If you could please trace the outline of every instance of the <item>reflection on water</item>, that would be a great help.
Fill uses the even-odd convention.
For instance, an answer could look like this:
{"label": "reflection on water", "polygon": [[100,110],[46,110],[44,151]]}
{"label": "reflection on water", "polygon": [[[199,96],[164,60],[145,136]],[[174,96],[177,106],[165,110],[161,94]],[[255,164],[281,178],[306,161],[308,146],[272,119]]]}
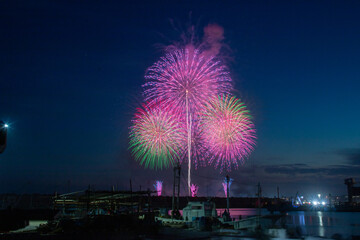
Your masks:
{"label": "reflection on water", "polygon": [[[295,212],[288,212],[285,218],[285,223],[288,227],[293,228],[297,228],[301,230],[302,235],[317,236],[330,238],[336,233],[340,234],[345,238],[351,236],[360,236],[360,212],[332,212],[310,211],[305,212],[301,211],[297,211]],[[236,220],[240,219],[244,219],[248,217],[253,216],[258,214],[258,209],[252,208],[231,208],[230,213],[231,217]],[[217,210],[218,216],[221,216],[225,209],[223,208],[219,208],[215,210]],[[261,214],[264,215],[271,214],[265,209],[261,209]]]}
{"label": "reflection on water", "polygon": [[317,212],[318,214],[320,226],[319,231],[319,236],[324,236],[325,232],[324,230],[323,217],[322,212],[318,211],[320,212]]}
{"label": "reflection on water", "polygon": [[[248,218],[247,217],[255,216],[259,213],[259,209],[253,208],[230,208],[230,214],[231,218],[236,220]],[[224,213],[225,209],[226,208],[216,208],[218,216],[220,216]],[[270,214],[267,210],[262,208],[261,210],[261,214],[264,215]]]}
{"label": "reflection on water", "polygon": [[289,212],[286,217],[286,222],[287,226],[300,228],[302,233],[306,235],[325,237],[330,237],[334,234],[338,233],[344,236],[360,235],[360,213],[334,212],[324,212],[316,211],[306,212],[300,211],[298,212]]}
{"label": "reflection on water", "polygon": [[[316,236],[331,238],[336,233],[340,234],[344,237],[355,236],[360,236],[360,213],[352,212],[332,212],[310,211],[305,212],[301,211],[295,212],[288,212],[285,218],[285,223],[288,227],[292,228],[296,228],[300,229],[303,235]],[[258,209],[250,208],[234,208],[230,210],[231,217],[236,219],[243,219],[248,217],[253,216],[258,214]],[[261,209],[262,216],[263,215],[271,214],[265,209]],[[225,209],[217,209],[218,216],[221,216]]]}
{"label": "reflection on water", "polygon": [[[259,209],[255,208],[230,208],[230,215],[233,220],[235,220],[244,219],[248,217],[255,216],[259,213]],[[224,212],[226,208],[216,208],[217,214],[220,218]],[[264,215],[270,214],[271,213],[264,208],[261,209],[261,214]],[[172,210],[169,210],[168,213],[170,216]],[[180,214],[182,215],[183,210],[179,210]]]}

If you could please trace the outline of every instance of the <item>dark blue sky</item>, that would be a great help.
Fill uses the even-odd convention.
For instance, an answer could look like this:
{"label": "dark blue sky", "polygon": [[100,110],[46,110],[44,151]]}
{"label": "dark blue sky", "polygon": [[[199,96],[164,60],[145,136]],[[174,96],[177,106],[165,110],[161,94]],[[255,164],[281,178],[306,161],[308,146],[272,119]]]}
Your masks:
{"label": "dark blue sky", "polygon": [[[197,34],[201,39],[203,27],[210,23],[217,23],[225,29],[225,44],[232,48],[228,53],[229,65],[236,89],[235,94],[245,102],[253,114],[258,133],[258,144],[246,165],[230,174],[235,180],[231,189],[234,195],[254,195],[256,182],[261,181],[265,195],[274,196],[278,185],[282,194],[293,195],[298,191],[303,194],[345,194],[344,177],[353,177],[360,180],[360,36],[360,3],[356,1],[190,1],[109,1],[105,2],[89,1],[85,4],[72,1],[0,1],[0,119],[10,124],[7,149],[0,157],[0,192],[66,192],[70,181],[70,190],[84,189],[90,184],[96,188],[109,189],[113,184],[125,190],[131,177],[135,186],[152,187],[153,180],[162,179],[169,194],[172,170],[158,171],[143,170],[131,157],[128,149],[128,128],[135,109],[142,99],[141,87],[145,70],[162,55],[161,47],[179,39],[179,32],[172,26],[171,22],[185,30],[190,22],[195,25]],[[221,183],[223,175],[210,168],[194,171],[194,182],[200,185],[199,193],[222,196]]]}

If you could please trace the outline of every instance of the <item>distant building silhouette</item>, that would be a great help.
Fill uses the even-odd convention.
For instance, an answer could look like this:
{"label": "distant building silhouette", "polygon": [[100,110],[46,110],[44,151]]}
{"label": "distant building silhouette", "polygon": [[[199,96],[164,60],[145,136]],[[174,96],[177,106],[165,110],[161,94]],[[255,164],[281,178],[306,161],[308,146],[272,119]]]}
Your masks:
{"label": "distant building silhouette", "polygon": [[353,178],[347,178],[349,179],[345,179],[345,185],[347,185],[348,195],[348,202],[351,203],[353,202],[353,197],[360,196],[360,187],[354,187],[355,182]]}

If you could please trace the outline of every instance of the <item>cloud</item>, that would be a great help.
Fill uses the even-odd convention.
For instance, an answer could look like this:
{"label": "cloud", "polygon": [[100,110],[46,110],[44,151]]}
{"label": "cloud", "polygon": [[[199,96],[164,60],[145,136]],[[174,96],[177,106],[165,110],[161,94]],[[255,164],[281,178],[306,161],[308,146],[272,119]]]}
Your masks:
{"label": "cloud", "polygon": [[347,149],[343,149],[336,151],[337,154],[344,157],[346,161],[350,164],[355,165],[360,165],[360,148],[345,148]]}
{"label": "cloud", "polygon": [[327,173],[329,169],[325,168],[317,168],[311,167],[305,164],[283,164],[279,165],[272,165],[264,167],[264,171],[267,173],[272,174],[278,174],[293,175],[306,174],[323,173]]}
{"label": "cloud", "polygon": [[345,177],[352,176],[358,176],[360,172],[360,166],[344,165],[331,165],[320,167],[314,167],[304,164],[283,164],[281,165],[276,165],[264,166],[264,172],[270,174],[279,174],[292,176],[305,175],[311,175],[334,176],[341,176]]}
{"label": "cloud", "polygon": [[185,47],[191,50],[197,49],[201,49],[201,54],[207,57],[218,57],[223,60],[229,56],[225,55],[231,51],[228,45],[224,43],[224,28],[219,25],[214,23],[206,25],[203,29],[203,33],[202,38],[199,38],[197,28],[199,27],[190,24],[185,28],[182,27],[180,23],[178,25],[175,21],[171,20],[172,26],[177,33],[180,34],[180,41],[170,41],[170,44],[165,46],[159,45],[159,47],[164,49],[166,52],[170,52],[176,49]]}

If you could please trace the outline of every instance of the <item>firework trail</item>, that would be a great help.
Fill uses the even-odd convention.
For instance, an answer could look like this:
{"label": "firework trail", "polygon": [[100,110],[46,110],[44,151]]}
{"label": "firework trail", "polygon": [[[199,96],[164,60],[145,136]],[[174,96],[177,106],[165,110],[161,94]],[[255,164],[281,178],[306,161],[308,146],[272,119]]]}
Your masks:
{"label": "firework trail", "polygon": [[187,133],[187,142],[184,148],[187,152],[188,162],[188,187],[190,195],[190,183],[191,161],[192,155],[203,155],[200,153],[194,153],[194,149],[192,149],[193,135],[198,123],[198,116],[200,111],[209,101],[219,94],[229,93],[231,89],[231,79],[224,65],[223,65],[212,56],[203,53],[189,44],[186,48],[173,50],[167,54],[147,70],[145,77],[147,81],[143,86],[145,89],[144,93],[147,101],[149,101],[150,106],[157,103],[159,101],[163,104],[164,108],[170,108],[176,111],[178,115],[182,118],[182,122]]}
{"label": "firework trail", "polygon": [[163,110],[160,104],[149,107],[145,105],[141,108],[138,108],[133,120],[133,124],[130,128],[130,148],[132,148],[132,153],[136,160],[146,167],[154,168],[156,169],[170,166],[179,159],[179,150],[184,144],[185,134],[181,125],[178,117],[169,110]]}
{"label": "firework trail", "polygon": [[192,197],[196,197],[197,195],[198,189],[199,189],[198,185],[194,184],[191,184],[191,195]]}
{"label": "firework trail", "polygon": [[226,170],[231,172],[232,165],[238,169],[239,163],[243,165],[245,158],[252,152],[256,137],[254,125],[251,119],[249,112],[241,101],[232,96],[226,95],[221,95],[209,102],[206,106],[202,116],[202,125],[204,141],[209,149],[207,157],[209,158],[209,163],[214,164],[215,168],[220,167],[220,171]]}
{"label": "firework trail", "polygon": [[155,184],[153,184],[154,187],[157,192],[157,196],[161,196],[162,194],[162,189],[163,181],[160,181],[159,180],[155,181]]}
{"label": "firework trail", "polygon": [[[227,178],[225,177],[224,181],[222,183],[225,195],[226,198],[227,196]],[[233,180],[231,177],[229,180],[229,189],[230,191],[230,187]]]}

